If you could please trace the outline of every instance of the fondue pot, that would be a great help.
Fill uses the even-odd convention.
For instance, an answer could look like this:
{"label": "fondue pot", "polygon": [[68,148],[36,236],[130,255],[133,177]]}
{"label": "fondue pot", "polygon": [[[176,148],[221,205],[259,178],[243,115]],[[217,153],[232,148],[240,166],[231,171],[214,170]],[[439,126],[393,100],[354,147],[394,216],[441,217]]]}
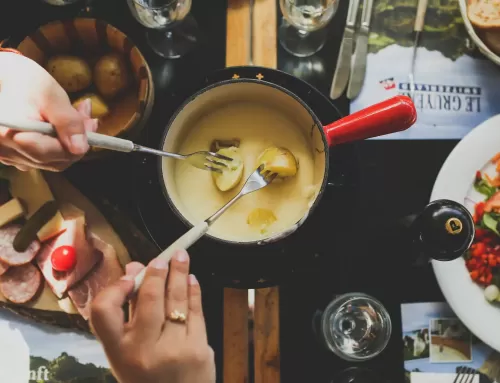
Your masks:
{"label": "fondue pot", "polygon": [[[208,231],[207,236],[217,241],[234,245],[262,245],[280,240],[288,236],[299,228],[318,204],[321,198],[327,182],[329,162],[329,151],[331,146],[383,135],[407,129],[413,125],[416,120],[416,110],[410,98],[403,96],[397,96],[333,122],[323,125],[308,104],[291,90],[266,79],[272,76],[275,70],[257,67],[225,68],[211,81],[207,81],[206,86],[187,99],[175,113],[166,127],[160,146],[163,151],[178,152],[182,143],[186,136],[200,118],[230,103],[237,102],[263,103],[267,106],[279,111],[296,124],[289,129],[300,127],[303,138],[308,140],[314,155],[313,177],[315,190],[308,211],[292,226],[267,238],[249,241],[239,241],[220,238]],[[184,206],[175,179],[175,161],[159,158],[159,176],[164,195],[172,210],[186,225],[191,226],[197,223],[189,215],[189,208]]]}

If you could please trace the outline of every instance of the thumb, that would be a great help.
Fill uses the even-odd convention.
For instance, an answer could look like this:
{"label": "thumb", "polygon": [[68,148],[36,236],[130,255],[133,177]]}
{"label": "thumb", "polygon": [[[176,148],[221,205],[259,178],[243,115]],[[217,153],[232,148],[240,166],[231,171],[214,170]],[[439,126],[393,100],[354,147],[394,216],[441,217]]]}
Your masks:
{"label": "thumb", "polygon": [[108,349],[118,345],[123,334],[125,320],[124,313],[122,308],[133,289],[134,284],[133,280],[133,276],[125,275],[115,283],[102,291],[94,300],[91,305],[90,322],[96,336],[100,339],[103,344],[104,348]]}
{"label": "thumb", "polygon": [[89,119],[84,117],[84,113],[76,110],[72,105],[68,96],[64,90],[54,81],[48,95],[40,106],[40,115],[54,126],[57,132],[58,137],[65,149],[75,155],[80,156],[84,155],[89,150],[86,134],[85,121]]}

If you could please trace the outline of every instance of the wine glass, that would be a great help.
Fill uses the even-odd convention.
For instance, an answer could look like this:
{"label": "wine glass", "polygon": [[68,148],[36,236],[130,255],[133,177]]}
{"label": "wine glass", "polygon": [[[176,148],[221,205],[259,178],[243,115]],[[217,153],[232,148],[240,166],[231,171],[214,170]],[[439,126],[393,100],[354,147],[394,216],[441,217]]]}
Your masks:
{"label": "wine glass", "polygon": [[198,39],[198,27],[196,21],[189,14],[191,8],[192,0],[127,0],[133,15],[142,25],[148,28],[147,35],[148,42],[152,49],[159,55],[166,58],[178,58],[184,55],[194,47]]}
{"label": "wine glass", "polygon": [[392,331],[392,326],[389,314],[382,304],[374,298],[363,293],[348,293],[338,297],[329,304],[321,315],[319,332],[320,338],[328,349],[346,361],[362,361],[370,359],[381,353],[388,344]]}
{"label": "wine glass", "polygon": [[327,31],[324,27],[326,26],[337,11],[339,0],[280,0],[280,6],[283,17],[282,23],[279,29],[279,40],[284,49],[295,56],[302,57],[306,57],[312,55],[320,50],[325,43]]}

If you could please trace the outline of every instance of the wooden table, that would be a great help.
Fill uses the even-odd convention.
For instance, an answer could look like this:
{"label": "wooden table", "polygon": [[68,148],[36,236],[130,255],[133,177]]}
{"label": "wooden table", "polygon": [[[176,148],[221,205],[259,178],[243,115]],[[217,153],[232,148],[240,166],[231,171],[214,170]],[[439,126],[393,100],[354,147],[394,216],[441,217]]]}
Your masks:
{"label": "wooden table", "polygon": [[[255,383],[280,383],[279,318],[279,287],[259,289],[255,291],[255,301],[254,310],[250,312],[250,320],[253,320],[253,354],[254,365],[249,367],[249,315],[248,290],[224,289],[223,381],[227,383],[248,382],[250,374],[254,376]],[[254,65],[277,68],[277,41],[276,37],[277,25],[277,4],[275,0],[228,0],[227,19],[226,66],[247,65]],[[253,375],[248,369],[253,369]]]}

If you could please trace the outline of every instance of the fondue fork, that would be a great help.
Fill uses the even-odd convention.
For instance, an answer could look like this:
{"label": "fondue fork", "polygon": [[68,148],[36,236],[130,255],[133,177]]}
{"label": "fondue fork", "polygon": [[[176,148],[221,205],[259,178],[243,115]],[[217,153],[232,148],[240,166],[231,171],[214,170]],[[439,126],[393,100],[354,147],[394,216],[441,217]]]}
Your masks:
{"label": "fondue fork", "polygon": [[[229,166],[220,160],[231,162],[232,158],[217,153],[206,151],[200,151],[185,155],[168,152],[142,146],[128,140],[92,132],[87,132],[87,138],[90,146],[97,147],[120,152],[138,152],[147,153],[160,156],[182,160],[186,160],[191,165],[199,169],[222,173],[222,168]],[[4,116],[0,116],[0,126],[4,126],[13,130],[28,132],[35,132],[52,136],[57,136],[56,130],[50,123],[27,119],[23,120]]]}
{"label": "fondue fork", "polygon": [[[242,197],[246,195],[261,189],[270,184],[275,178],[277,174],[267,171],[263,171],[263,164],[251,174],[238,194],[211,216],[204,221],[196,225],[178,239],[159,255],[157,257],[170,261],[176,251],[182,249],[186,250],[205,234],[213,223],[228,209]],[[137,292],[143,281],[146,269],[144,269],[135,277],[134,288],[134,292]]]}

